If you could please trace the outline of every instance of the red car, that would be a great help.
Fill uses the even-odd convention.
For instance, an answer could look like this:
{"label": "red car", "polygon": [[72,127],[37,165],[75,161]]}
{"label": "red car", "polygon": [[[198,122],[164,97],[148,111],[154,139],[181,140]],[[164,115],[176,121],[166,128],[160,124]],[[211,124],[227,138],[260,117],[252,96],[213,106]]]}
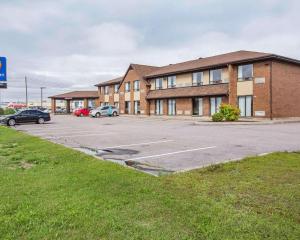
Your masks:
{"label": "red car", "polygon": [[86,108],[78,108],[80,109],[76,109],[74,112],[74,115],[78,117],[81,116],[79,117],[85,116],[89,116],[89,114],[90,110]]}

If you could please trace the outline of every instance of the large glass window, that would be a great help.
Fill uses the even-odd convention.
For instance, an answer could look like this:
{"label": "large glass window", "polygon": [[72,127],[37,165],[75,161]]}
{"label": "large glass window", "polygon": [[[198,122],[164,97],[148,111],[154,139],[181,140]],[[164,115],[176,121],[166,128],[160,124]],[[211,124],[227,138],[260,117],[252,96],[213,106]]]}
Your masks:
{"label": "large glass window", "polygon": [[114,93],[118,93],[119,89],[119,84],[115,84],[114,87]]}
{"label": "large glass window", "polygon": [[109,86],[105,86],[104,91],[105,96],[106,95],[109,94]]}
{"label": "large glass window", "polygon": [[141,81],[137,80],[135,81],[134,82],[134,91],[139,91],[140,89],[140,82]]}
{"label": "large glass window", "polygon": [[238,66],[238,80],[241,81],[248,80],[252,80],[253,74],[253,64],[249,64],[247,65],[242,65]]}
{"label": "large glass window", "polygon": [[174,99],[169,99],[168,102],[168,115],[176,115],[176,100]]}
{"label": "large glass window", "polygon": [[126,82],[125,85],[125,92],[130,92],[130,82]]}
{"label": "large glass window", "polygon": [[239,96],[238,99],[239,106],[240,112],[240,116],[243,117],[251,117],[252,115],[252,96]]}
{"label": "large glass window", "polygon": [[156,115],[162,115],[163,113],[163,100],[156,100],[155,105],[155,111]]}
{"label": "large glass window", "polygon": [[196,72],[192,74],[192,85],[194,86],[198,86],[203,85],[203,72]]}
{"label": "large glass window", "polygon": [[219,111],[219,108],[222,102],[222,97],[211,97],[210,100],[210,114],[212,115]]}
{"label": "large glass window", "polygon": [[131,106],[130,101],[125,101],[125,114],[130,114],[131,112]]}
{"label": "large glass window", "polygon": [[162,89],[163,87],[163,79],[161,78],[157,78],[155,81],[155,89]]}
{"label": "large glass window", "polygon": [[172,88],[176,87],[176,76],[171,76],[167,77],[168,88]]}
{"label": "large glass window", "polygon": [[222,69],[213,69],[215,70],[210,70],[210,84],[215,84],[222,83]]}
{"label": "large glass window", "polygon": [[140,101],[134,101],[134,114],[140,114]]}

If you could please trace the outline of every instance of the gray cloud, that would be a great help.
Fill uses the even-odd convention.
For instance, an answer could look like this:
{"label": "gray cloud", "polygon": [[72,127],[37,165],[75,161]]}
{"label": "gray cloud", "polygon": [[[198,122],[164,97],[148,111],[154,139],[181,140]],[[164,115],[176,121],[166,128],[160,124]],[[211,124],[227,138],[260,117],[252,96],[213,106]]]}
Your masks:
{"label": "gray cloud", "polygon": [[205,56],[243,49],[277,53],[291,57],[300,58],[300,32],[297,25],[300,21],[300,2],[295,0],[282,1],[278,0],[244,1],[200,0],[171,1],[147,0],[142,1],[134,0],[121,1],[113,0],[93,0],[29,1],[14,0],[4,3],[0,1],[0,55],[7,56],[8,64],[9,88],[5,90],[1,90],[2,100],[24,100],[24,76],[28,75],[30,98],[39,99],[39,86],[46,86],[46,96],[74,89],[93,89],[94,84],[123,74],[128,66],[132,62],[155,65],[163,65]]}

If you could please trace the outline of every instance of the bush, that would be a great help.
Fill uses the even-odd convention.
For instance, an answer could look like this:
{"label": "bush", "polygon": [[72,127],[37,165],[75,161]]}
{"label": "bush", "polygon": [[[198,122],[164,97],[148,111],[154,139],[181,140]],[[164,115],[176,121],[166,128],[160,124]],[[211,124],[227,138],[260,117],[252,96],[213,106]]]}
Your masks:
{"label": "bush", "polygon": [[4,111],[3,108],[0,108],[0,115],[4,115]]}
{"label": "bush", "polygon": [[220,122],[223,121],[224,117],[224,115],[220,112],[218,112],[212,115],[212,121],[216,122]]}
{"label": "bush", "polygon": [[226,121],[236,121],[238,120],[240,116],[240,112],[239,108],[236,107],[229,104],[221,104],[219,111],[224,117]]}
{"label": "bush", "polygon": [[4,115],[8,115],[13,114],[16,112],[14,109],[10,108],[6,108],[4,111]]}

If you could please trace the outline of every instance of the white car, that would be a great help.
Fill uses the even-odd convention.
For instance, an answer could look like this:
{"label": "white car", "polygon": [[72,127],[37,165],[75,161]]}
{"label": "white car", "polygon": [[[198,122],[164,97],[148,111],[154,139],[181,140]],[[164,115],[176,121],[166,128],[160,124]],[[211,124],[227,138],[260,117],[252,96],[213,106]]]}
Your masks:
{"label": "white car", "polygon": [[119,110],[114,106],[109,105],[105,106],[102,106],[90,111],[89,115],[92,117],[97,117],[97,118],[101,116],[118,116],[119,114]]}

